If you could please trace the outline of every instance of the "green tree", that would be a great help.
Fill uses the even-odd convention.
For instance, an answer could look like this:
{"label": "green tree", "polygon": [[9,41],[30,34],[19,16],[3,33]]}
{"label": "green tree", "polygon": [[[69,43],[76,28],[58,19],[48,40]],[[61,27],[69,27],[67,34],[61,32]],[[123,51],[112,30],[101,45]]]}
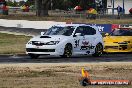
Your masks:
{"label": "green tree", "polygon": [[25,1],[20,1],[19,4],[19,6],[21,6],[25,4]]}
{"label": "green tree", "polygon": [[48,16],[48,8],[49,10],[50,1],[48,0],[35,0],[36,11],[36,15],[39,16]]}
{"label": "green tree", "polygon": [[12,2],[13,1],[7,1],[7,5],[9,6],[13,6],[14,7],[18,6],[18,3],[16,1]]}
{"label": "green tree", "polygon": [[35,0],[28,0],[24,3],[30,6],[35,4]]}

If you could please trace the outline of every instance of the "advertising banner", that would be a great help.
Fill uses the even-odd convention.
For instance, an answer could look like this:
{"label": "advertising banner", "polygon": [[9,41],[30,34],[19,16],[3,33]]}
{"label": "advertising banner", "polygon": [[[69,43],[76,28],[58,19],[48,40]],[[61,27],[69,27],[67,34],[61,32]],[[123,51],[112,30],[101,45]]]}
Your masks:
{"label": "advertising banner", "polygon": [[112,24],[112,29],[119,28],[121,26],[118,24]]}
{"label": "advertising banner", "polygon": [[93,25],[97,26],[100,32],[110,33],[112,28],[112,24],[90,24],[88,25]]}
{"label": "advertising banner", "polygon": [[[105,33],[110,33],[112,30],[112,24],[88,24],[86,25],[97,26],[100,32]],[[72,23],[75,24],[80,24],[80,23]],[[81,24],[85,24],[86,23],[82,23]]]}

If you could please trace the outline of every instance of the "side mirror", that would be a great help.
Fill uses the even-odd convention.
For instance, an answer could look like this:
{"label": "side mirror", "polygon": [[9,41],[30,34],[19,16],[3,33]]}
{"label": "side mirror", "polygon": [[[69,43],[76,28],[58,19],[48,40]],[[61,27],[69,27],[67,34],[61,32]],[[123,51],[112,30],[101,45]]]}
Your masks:
{"label": "side mirror", "polygon": [[109,33],[106,33],[105,36],[109,36]]}
{"label": "side mirror", "polygon": [[81,36],[81,33],[77,33],[73,35],[73,37],[80,36]]}
{"label": "side mirror", "polygon": [[41,36],[43,36],[45,33],[46,32],[41,32]]}
{"label": "side mirror", "polygon": [[81,33],[76,33],[75,36],[81,36]]}

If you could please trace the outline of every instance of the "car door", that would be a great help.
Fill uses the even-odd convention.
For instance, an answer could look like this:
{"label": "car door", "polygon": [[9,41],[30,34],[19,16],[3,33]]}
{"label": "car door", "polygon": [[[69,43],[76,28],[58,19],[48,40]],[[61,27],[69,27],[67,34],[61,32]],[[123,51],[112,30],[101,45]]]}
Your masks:
{"label": "car door", "polygon": [[80,44],[81,46],[81,51],[86,52],[88,54],[95,51],[94,50],[95,44],[94,46],[95,43],[93,42],[95,42],[97,37],[96,34],[96,30],[93,28],[89,26],[84,26],[83,29],[83,33],[85,40],[84,38],[82,42],[81,40],[82,44]]}
{"label": "car door", "polygon": [[74,47],[75,52],[81,53],[84,54],[88,54],[92,52],[94,52],[94,46],[95,48],[94,42],[95,42],[97,37],[96,34],[96,30],[93,28],[89,26],[80,26],[76,29],[75,34],[75,35],[79,33],[81,34],[74,37],[75,44]]}
{"label": "car door", "polygon": [[83,35],[83,27],[79,26],[81,27],[77,27],[76,29],[73,37],[74,37],[74,50],[73,48],[74,52],[79,53],[81,50],[81,46],[83,39],[85,39]]}

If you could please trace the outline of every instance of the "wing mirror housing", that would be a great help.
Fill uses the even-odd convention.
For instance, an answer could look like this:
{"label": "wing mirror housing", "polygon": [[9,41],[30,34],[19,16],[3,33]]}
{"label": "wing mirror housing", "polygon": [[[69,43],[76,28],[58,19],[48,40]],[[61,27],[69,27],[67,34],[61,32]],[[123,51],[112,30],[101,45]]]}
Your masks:
{"label": "wing mirror housing", "polygon": [[77,33],[74,35],[78,36],[81,36],[81,33]]}
{"label": "wing mirror housing", "polygon": [[45,33],[46,32],[41,32],[41,36],[43,36]]}
{"label": "wing mirror housing", "polygon": [[79,36],[81,36],[81,33],[76,33],[74,36],[74,37]]}

